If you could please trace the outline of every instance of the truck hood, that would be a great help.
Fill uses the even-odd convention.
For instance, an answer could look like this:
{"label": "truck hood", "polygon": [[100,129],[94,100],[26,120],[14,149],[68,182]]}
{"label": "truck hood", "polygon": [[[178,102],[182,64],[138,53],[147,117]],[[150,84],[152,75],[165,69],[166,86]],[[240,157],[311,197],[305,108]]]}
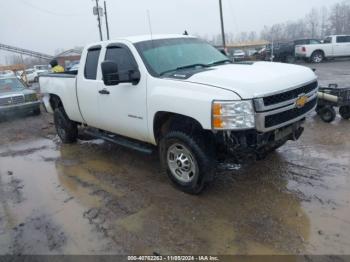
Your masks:
{"label": "truck hood", "polygon": [[317,79],[315,73],[309,68],[302,66],[288,64],[265,62],[258,62],[251,64],[230,64],[213,67],[212,70],[206,70],[193,75],[185,81],[227,89],[236,93],[243,99],[248,99],[261,97],[288,89],[308,83]]}

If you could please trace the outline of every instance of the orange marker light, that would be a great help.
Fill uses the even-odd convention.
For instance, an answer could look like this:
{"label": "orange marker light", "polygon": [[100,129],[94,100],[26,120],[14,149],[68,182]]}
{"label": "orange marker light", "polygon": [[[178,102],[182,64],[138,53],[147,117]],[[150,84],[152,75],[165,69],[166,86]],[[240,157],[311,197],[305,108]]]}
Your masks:
{"label": "orange marker light", "polygon": [[214,115],[213,122],[213,127],[219,129],[223,128],[223,122],[221,117],[215,117]]}
{"label": "orange marker light", "polygon": [[215,104],[214,102],[213,107],[213,115],[216,116],[220,116],[222,113],[222,108],[221,104]]}

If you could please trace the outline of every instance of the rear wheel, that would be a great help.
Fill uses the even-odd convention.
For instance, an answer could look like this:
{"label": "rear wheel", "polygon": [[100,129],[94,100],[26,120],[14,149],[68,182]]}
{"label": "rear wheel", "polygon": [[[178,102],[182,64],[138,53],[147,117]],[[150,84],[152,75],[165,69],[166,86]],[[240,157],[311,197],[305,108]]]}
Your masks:
{"label": "rear wheel", "polygon": [[78,135],[78,131],[77,124],[69,119],[65,112],[63,108],[59,107],[61,108],[56,108],[54,112],[54,121],[56,129],[58,135],[61,139],[63,143],[72,143],[76,142]]}
{"label": "rear wheel", "polygon": [[348,119],[350,118],[350,106],[342,106],[339,108],[339,112],[342,118],[347,120]]}
{"label": "rear wheel", "polygon": [[295,57],[292,55],[287,55],[285,60],[287,64],[288,63],[295,63]]}
{"label": "rear wheel", "polygon": [[312,63],[320,63],[324,60],[324,56],[323,52],[319,51],[315,51],[311,56],[311,59],[310,59]]}
{"label": "rear wheel", "polygon": [[327,106],[323,107],[319,114],[322,120],[325,122],[329,123],[335,120],[336,116],[336,112],[333,107]]}
{"label": "rear wheel", "polygon": [[181,131],[171,131],[163,137],[160,142],[160,148],[159,152],[163,170],[174,184],[178,188],[186,193],[195,194],[199,194],[204,188],[209,179],[208,178],[212,176],[215,169],[214,166],[214,160],[207,151],[203,138],[197,135],[193,137]]}

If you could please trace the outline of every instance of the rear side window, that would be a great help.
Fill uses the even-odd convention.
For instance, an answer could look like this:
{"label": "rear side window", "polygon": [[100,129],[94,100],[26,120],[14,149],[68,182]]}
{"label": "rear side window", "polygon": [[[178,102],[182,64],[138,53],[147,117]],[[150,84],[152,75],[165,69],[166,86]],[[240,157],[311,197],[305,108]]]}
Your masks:
{"label": "rear side window", "polygon": [[295,45],[303,45],[308,44],[307,40],[296,40],[295,43]]}
{"label": "rear side window", "polygon": [[85,66],[84,75],[86,79],[96,80],[98,64],[101,49],[97,48],[96,49],[92,49],[88,50],[88,52]]}
{"label": "rear side window", "polygon": [[350,36],[337,36],[337,43],[350,43]]}
{"label": "rear side window", "polygon": [[119,46],[113,46],[108,48],[107,49],[105,59],[105,60],[109,60],[115,62],[118,66],[118,68],[120,80],[123,80],[123,78],[128,76],[129,71],[137,69],[137,64],[133,56],[130,51],[127,47]]}
{"label": "rear side window", "polygon": [[311,41],[310,39],[310,44],[320,44],[320,41],[312,39]]}

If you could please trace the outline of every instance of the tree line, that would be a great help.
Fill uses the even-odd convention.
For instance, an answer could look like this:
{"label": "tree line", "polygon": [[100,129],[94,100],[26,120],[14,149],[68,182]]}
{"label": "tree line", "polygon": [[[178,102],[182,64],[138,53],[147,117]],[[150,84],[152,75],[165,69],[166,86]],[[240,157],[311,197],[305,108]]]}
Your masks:
{"label": "tree line", "polygon": [[[350,34],[350,0],[345,0],[335,4],[328,8],[324,6],[319,8],[314,8],[302,19],[274,24],[270,26],[266,26],[261,30],[260,34],[254,31],[248,32],[241,32],[237,34],[229,33],[225,34],[228,43],[240,43],[258,40],[277,41],[286,41],[304,38],[312,38],[323,39],[325,36],[333,34]],[[212,37],[204,36],[204,38],[215,45],[221,45],[222,43],[220,34],[219,34]]]}

